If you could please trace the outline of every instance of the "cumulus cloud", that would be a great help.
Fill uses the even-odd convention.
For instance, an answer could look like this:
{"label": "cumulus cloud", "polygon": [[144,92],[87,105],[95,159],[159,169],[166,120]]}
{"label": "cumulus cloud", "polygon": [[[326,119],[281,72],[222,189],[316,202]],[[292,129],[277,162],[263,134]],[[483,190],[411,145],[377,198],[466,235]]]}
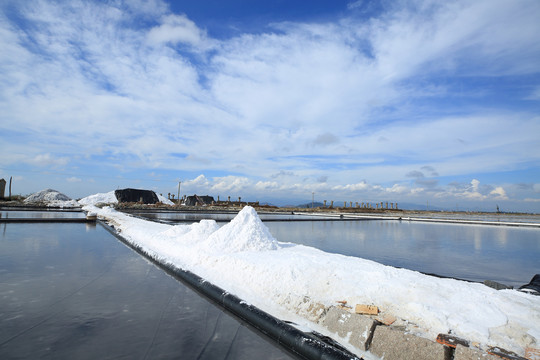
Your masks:
{"label": "cumulus cloud", "polygon": [[390,193],[396,193],[401,194],[409,192],[409,188],[406,186],[399,184],[395,184],[390,188],[386,188],[386,191]]}
{"label": "cumulus cloud", "polygon": [[[501,185],[468,184],[468,189],[453,187],[437,188],[439,172],[447,177],[520,169],[524,164],[538,164],[540,123],[537,115],[512,106],[499,109],[486,94],[497,89],[467,89],[467,80],[487,75],[502,81],[509,75],[533,78],[539,72],[540,45],[535,36],[539,31],[540,6],[534,2],[456,1],[451,3],[426,1],[387,3],[369,10],[370,2],[351,1],[346,15],[330,21],[273,23],[260,32],[244,33],[225,39],[214,39],[186,14],[174,14],[162,0],[126,2],[11,2],[0,6],[0,123],[3,147],[13,160],[35,165],[64,166],[78,159],[131,169],[139,167],[225,175],[211,179],[197,178],[185,184],[210,191],[238,192],[257,187],[293,192],[336,191],[412,194],[420,190],[405,190],[403,181],[413,181],[417,188],[448,196],[482,199],[510,197]],[[457,97],[461,105],[474,97],[481,101],[457,110],[442,107]],[[527,83],[532,95],[519,95],[535,100],[538,85]],[[458,92],[451,81],[440,84],[441,74],[449,80],[459,76]],[[7,16],[15,10],[22,22]]]}
{"label": "cumulus cloud", "polygon": [[171,14],[163,17],[160,25],[151,29],[148,33],[148,41],[153,44],[169,43],[173,44],[182,43],[194,46],[199,46],[206,41],[206,32],[202,30],[184,14],[176,15]]}
{"label": "cumulus cloud", "polygon": [[350,191],[361,191],[370,189],[370,185],[365,181],[361,181],[361,182],[354,184],[338,185],[333,187],[332,189],[334,190],[338,190],[343,191],[341,190]]}
{"label": "cumulus cloud", "polygon": [[488,194],[494,197],[494,198],[504,200],[508,200],[508,198],[504,189],[505,188],[498,186],[500,187],[497,187]]}

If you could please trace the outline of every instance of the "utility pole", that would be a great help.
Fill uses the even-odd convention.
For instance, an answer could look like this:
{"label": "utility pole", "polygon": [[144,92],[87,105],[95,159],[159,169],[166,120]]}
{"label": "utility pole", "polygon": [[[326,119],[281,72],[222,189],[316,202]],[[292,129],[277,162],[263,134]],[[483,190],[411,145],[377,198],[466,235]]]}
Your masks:
{"label": "utility pole", "polygon": [[314,207],[314,192],[312,192],[312,210]]}
{"label": "utility pole", "polygon": [[178,184],[178,190],[177,203],[180,204],[180,193],[181,181],[179,181]]}

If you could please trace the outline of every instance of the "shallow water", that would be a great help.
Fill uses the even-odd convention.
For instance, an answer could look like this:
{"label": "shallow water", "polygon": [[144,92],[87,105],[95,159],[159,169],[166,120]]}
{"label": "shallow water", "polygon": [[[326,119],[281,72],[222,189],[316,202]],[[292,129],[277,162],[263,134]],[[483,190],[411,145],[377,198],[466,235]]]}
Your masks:
{"label": "shallow water", "polygon": [[45,358],[58,359],[146,358],[225,359],[290,359],[289,355],[265,340],[238,321],[128,248],[100,226],[65,224],[0,224],[0,359],[21,359]]}
{"label": "shallow water", "polygon": [[20,218],[29,219],[27,218],[45,219],[68,218],[85,218],[85,213],[81,211],[71,211],[49,210],[38,210],[34,211],[22,210],[0,210],[0,219]]}
{"label": "shallow water", "polygon": [[295,222],[270,222],[266,223],[276,240],[313,246],[324,251],[369,259],[388,265],[441,275],[476,281],[492,280],[513,286],[527,284],[535,273],[540,273],[540,229],[499,226],[428,223],[386,220],[367,220],[363,221]]}

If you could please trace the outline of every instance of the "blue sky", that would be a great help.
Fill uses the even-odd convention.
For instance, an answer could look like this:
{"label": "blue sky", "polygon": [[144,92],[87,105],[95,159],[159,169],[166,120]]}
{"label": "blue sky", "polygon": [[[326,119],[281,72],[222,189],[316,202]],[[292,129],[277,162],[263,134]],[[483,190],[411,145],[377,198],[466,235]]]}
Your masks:
{"label": "blue sky", "polygon": [[181,180],[183,192],[287,204],[315,200],[415,203],[456,209],[524,211],[540,213],[540,23],[539,1],[267,1],[46,1],[25,2],[6,0],[0,7],[0,178],[13,177],[13,194],[25,194],[51,187],[75,198],[125,187],[151,188],[162,194],[175,193]]}

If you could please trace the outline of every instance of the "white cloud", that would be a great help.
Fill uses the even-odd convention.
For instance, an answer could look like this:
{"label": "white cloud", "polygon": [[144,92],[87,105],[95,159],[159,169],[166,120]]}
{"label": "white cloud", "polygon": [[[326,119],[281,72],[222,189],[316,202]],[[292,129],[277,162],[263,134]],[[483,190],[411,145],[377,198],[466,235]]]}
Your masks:
{"label": "white cloud", "polygon": [[170,43],[174,44],[183,43],[195,46],[200,46],[206,39],[206,33],[197,27],[197,25],[186,16],[187,15],[167,15],[163,17],[161,25],[158,26],[151,29],[148,34],[148,41],[153,44]]}
{"label": "white cloud", "polygon": [[260,191],[264,191],[277,189],[279,188],[279,184],[277,182],[273,181],[258,181],[254,186],[255,190]]}
{"label": "white cloud", "polygon": [[80,182],[83,180],[77,177],[70,177],[65,180],[68,182],[75,183]]}
{"label": "white cloud", "polygon": [[409,192],[409,188],[406,186],[399,184],[395,184],[390,188],[386,188],[385,190],[390,193],[404,194],[405,193]]}
{"label": "white cloud", "polygon": [[202,174],[193,179],[194,180],[188,180],[183,182],[185,186],[205,187],[208,187],[210,183],[208,179]]}
{"label": "white cloud", "polygon": [[228,192],[241,193],[246,190],[246,188],[252,184],[250,180],[246,177],[230,176],[226,176],[224,177],[218,177],[214,178],[214,182],[211,188],[211,190],[217,193]]}
{"label": "white cloud", "polygon": [[368,190],[372,187],[364,181],[362,181],[362,182],[354,184],[338,185],[333,187],[332,190],[336,190],[343,191],[343,190],[348,191],[359,191]]}
{"label": "white cloud", "polygon": [[[439,100],[454,90],[430,77],[434,74],[467,83],[465,76],[537,74],[540,45],[534,34],[540,33],[538,21],[540,6],[534,2],[479,1],[387,3],[386,13],[376,18],[356,18],[360,8],[368,3],[359,1],[349,2],[350,16],[334,21],[314,23],[280,23],[263,31],[221,40],[213,39],[185,14],[173,14],[165,2],[132,0],[129,4],[92,2],[52,2],[16,3],[22,17],[34,26],[22,30],[0,12],[0,131],[18,136],[2,136],[3,149],[11,155],[3,164],[20,161],[59,167],[83,157],[89,161],[114,157],[114,165],[124,168],[171,169],[198,173],[209,171],[236,176],[194,180],[185,184],[208,191],[239,192],[249,189],[300,193],[315,191],[413,195],[425,191],[407,188],[403,182],[412,169],[421,169],[424,176],[475,176],[477,172],[516,171],[540,160],[539,117],[523,110],[482,108],[482,101],[473,109],[463,108],[450,117],[424,99],[432,97]],[[475,199],[504,198],[509,196],[500,185],[469,184],[470,190],[440,189],[437,180],[429,179],[430,183],[416,183],[430,192]],[[154,27],[138,26],[160,19]]]}
{"label": "white cloud", "polygon": [[490,195],[497,199],[506,200],[508,200],[508,198],[504,189],[505,188],[498,186],[500,187],[497,187],[493,190],[490,193]]}

